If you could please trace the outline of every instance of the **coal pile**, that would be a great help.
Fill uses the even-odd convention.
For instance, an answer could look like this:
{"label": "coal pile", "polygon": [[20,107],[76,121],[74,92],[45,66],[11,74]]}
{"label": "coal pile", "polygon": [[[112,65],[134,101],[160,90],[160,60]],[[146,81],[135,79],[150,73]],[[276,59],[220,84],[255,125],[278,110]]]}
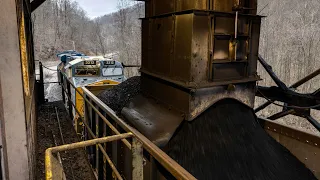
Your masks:
{"label": "coal pile", "polygon": [[125,107],[131,100],[134,97],[140,93],[140,76],[135,76],[125,81],[111,89],[105,91],[97,95],[97,97],[101,100],[113,110],[117,113],[120,113],[123,107]]}
{"label": "coal pile", "polygon": [[307,180],[316,179],[310,170],[294,156],[284,147],[267,134],[257,121],[255,116],[252,110],[239,102],[231,99],[226,99],[217,103],[211,107],[192,122],[183,122],[169,143],[167,152],[169,156],[175,160],[198,179],[249,180]]}
{"label": "coal pile", "polygon": [[[294,156],[284,147],[269,136],[257,121],[255,116],[253,110],[237,101],[229,99],[225,99],[215,104],[193,121],[191,122],[184,121],[176,131],[173,137],[164,149],[167,154],[198,179],[239,180],[309,180],[316,179],[310,170]],[[129,103],[132,98],[140,93],[140,77],[134,77],[119,85],[98,95],[98,97],[117,113],[120,113],[121,109]],[[167,179],[174,179],[161,168]]]}

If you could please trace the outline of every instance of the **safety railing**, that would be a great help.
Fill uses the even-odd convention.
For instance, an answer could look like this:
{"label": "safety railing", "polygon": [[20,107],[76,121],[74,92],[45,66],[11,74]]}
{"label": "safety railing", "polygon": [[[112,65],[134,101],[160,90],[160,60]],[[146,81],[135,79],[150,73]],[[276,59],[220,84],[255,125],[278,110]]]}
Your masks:
{"label": "safety railing", "polygon": [[[60,152],[72,150],[79,148],[82,148],[95,145],[100,145],[100,144],[114,141],[121,140],[127,138],[132,137],[132,133],[125,133],[123,134],[115,135],[102,138],[98,138],[91,140],[75,143],[59,146],[47,149],[45,153],[46,180],[47,179],[65,179],[65,175],[61,164],[61,160],[57,157],[54,156],[54,154],[58,154]],[[133,174],[133,178],[136,179],[141,179],[142,177],[142,163],[143,159],[141,143],[134,138],[133,139],[131,147],[132,155],[134,158],[132,164]],[[116,174],[116,175],[118,179],[122,179],[120,175],[121,174]],[[104,155],[106,152],[103,150]]]}
{"label": "safety railing", "polygon": [[[80,117],[84,127],[86,141],[50,148],[46,152],[46,179],[64,179],[61,175],[63,169],[53,154],[63,151],[67,151],[72,149],[86,147],[88,155],[91,155],[90,162],[95,173],[98,179],[113,179],[115,178],[121,180],[128,176],[134,179],[144,179],[144,166],[146,163],[144,159],[145,155],[149,157],[149,161],[158,162],[169,174],[177,179],[197,179],[193,176],[165,153],[158,147],[138,131],[130,126],[123,120],[116,115],[115,112],[106,105],[85,87],[82,88],[83,93],[78,90],[63,73],[59,72],[64,102],[68,104],[68,111],[73,119],[73,109],[78,115],[82,114],[77,109],[71,97],[71,89],[73,89],[83,97],[85,110],[85,117],[78,116]],[[95,149],[92,145],[96,145]],[[127,161],[131,159],[131,163]]]}

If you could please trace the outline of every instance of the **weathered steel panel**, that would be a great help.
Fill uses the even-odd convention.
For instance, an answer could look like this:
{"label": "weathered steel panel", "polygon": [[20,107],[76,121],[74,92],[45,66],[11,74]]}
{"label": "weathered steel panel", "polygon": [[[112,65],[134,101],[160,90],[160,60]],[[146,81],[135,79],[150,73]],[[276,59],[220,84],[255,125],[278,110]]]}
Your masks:
{"label": "weathered steel panel", "polygon": [[174,87],[159,81],[150,78],[150,76],[143,75],[141,78],[141,89],[145,95],[155,98],[158,101],[165,104],[167,108],[173,108],[173,107],[180,112],[188,112],[189,106],[189,94]]}
{"label": "weathered steel panel", "polygon": [[148,42],[152,40],[148,38],[151,38],[150,33],[150,29],[149,27],[152,22],[151,18],[150,20],[144,20],[146,19],[142,20],[142,55],[141,64],[143,69],[150,69],[150,64],[148,60],[152,58],[149,58],[149,49],[152,50],[151,43]]}
{"label": "weathered steel panel", "polygon": [[127,107],[123,108],[121,114],[138,130],[145,135],[148,139],[154,143],[159,147],[164,147],[169,141],[173,135],[175,131],[179,126],[183,120],[183,118],[180,113],[171,109],[162,106],[153,99],[151,98],[146,98],[140,95],[133,99]]}
{"label": "weathered steel panel", "polygon": [[181,11],[193,9],[205,10],[209,10],[209,7],[208,7],[210,0],[186,0],[188,1],[184,0],[176,0],[176,7],[175,11]]}
{"label": "weathered steel panel", "polygon": [[302,162],[314,173],[317,178],[320,178],[320,168],[319,164],[320,160],[320,137],[301,131],[294,129],[278,123],[260,119],[264,122],[264,127],[271,136],[285,147]]}
{"label": "weathered steel panel", "polygon": [[157,16],[168,13],[179,12],[193,9],[200,10],[210,10],[226,12],[231,12],[236,9],[241,12],[245,14],[256,14],[257,10],[257,0],[148,0],[150,1],[146,1],[146,17]]}
{"label": "weathered steel panel", "polygon": [[175,0],[152,0],[153,2],[153,9],[154,11],[153,16],[155,15],[159,15],[168,13],[176,11],[175,10]]}
{"label": "weathered steel panel", "polygon": [[154,20],[152,26],[152,32],[151,36],[153,37],[152,40],[152,50],[154,50],[148,53],[152,53],[153,57],[151,62],[148,63],[152,63],[152,71],[160,74],[165,75],[170,73],[170,64],[172,56],[171,55],[172,47],[172,43],[173,21],[173,17],[169,17],[167,18],[159,18]]}
{"label": "weathered steel panel", "polygon": [[190,81],[193,82],[203,82],[208,81],[209,77],[210,59],[209,57],[210,55],[209,45],[210,41],[210,17],[204,16],[194,16],[193,25],[193,30],[192,35],[193,37],[191,47],[192,45],[191,52],[191,59],[190,66],[191,72],[191,77]]}
{"label": "weathered steel panel", "polygon": [[[239,15],[238,21],[235,14],[230,14],[202,11],[192,11],[185,14],[175,14],[159,17],[144,19],[144,30],[143,37],[149,37],[147,41],[143,41],[143,53],[142,70],[184,83],[193,83],[197,85],[214,81],[242,79],[255,76],[256,74],[256,65],[258,50],[260,16],[247,16]],[[236,61],[233,65],[220,63],[230,63]],[[216,66],[210,63],[218,63]],[[234,27],[237,21],[237,28]],[[248,66],[251,62],[253,64]]]}
{"label": "weathered steel panel", "polygon": [[232,8],[235,4],[235,2],[233,2],[237,0],[214,0],[213,1],[213,8],[212,10],[227,12],[232,12]]}
{"label": "weathered steel panel", "polygon": [[251,75],[257,74],[257,63],[259,47],[260,31],[260,29],[261,19],[256,19],[252,21],[250,25],[252,29],[250,41],[249,39],[249,48],[248,61],[249,62],[248,69],[248,74]]}
{"label": "weathered steel panel", "polygon": [[[250,48],[252,44],[258,45],[259,29],[261,17],[208,11],[189,11],[184,13],[170,14],[163,16],[144,19],[144,25],[149,27],[144,28],[144,33],[148,33],[149,28],[149,35],[144,34],[144,37],[148,36],[149,40],[144,42],[148,47],[144,46],[142,50],[147,51],[148,55],[143,54],[142,73],[142,91],[146,94],[151,96],[167,106],[171,106],[185,115],[188,120],[192,120],[208,107],[212,105],[220,97],[229,98],[233,97],[252,107],[254,86],[247,87],[247,92],[242,88],[236,89],[236,93],[227,93],[225,86],[229,84],[251,83],[257,80],[256,71],[256,64],[258,51],[258,47]],[[204,92],[204,91],[222,85],[223,92],[219,90],[218,97],[212,98],[208,95],[203,96],[200,92],[195,96],[190,93],[192,91]],[[241,93],[248,96],[249,100],[239,95]],[[251,62],[253,65],[248,66]]]}
{"label": "weathered steel panel", "polygon": [[228,90],[228,86],[219,86],[208,88],[204,88],[197,90],[192,94],[190,96],[190,103],[189,116],[185,118],[187,119],[185,120],[192,120],[194,119],[208,108],[212,106],[212,105],[220,100],[227,98],[230,98],[235,99],[243,103],[252,108],[253,108],[254,104],[255,87],[255,83],[249,83],[247,84],[243,84],[235,85],[233,90]]}
{"label": "weathered steel panel", "polygon": [[177,15],[175,18],[175,22],[174,45],[174,50],[172,53],[174,56],[171,69],[172,69],[173,78],[179,80],[183,81],[188,82],[191,80],[190,75],[190,69],[191,71],[190,63],[192,47],[192,42],[193,20],[193,14],[185,14],[183,15]]}

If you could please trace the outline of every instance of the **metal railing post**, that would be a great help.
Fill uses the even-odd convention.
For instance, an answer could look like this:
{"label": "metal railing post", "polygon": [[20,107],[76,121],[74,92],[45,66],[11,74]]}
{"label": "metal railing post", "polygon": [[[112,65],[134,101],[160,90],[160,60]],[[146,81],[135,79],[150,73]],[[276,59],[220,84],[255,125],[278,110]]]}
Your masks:
{"label": "metal railing post", "polygon": [[67,86],[68,100],[68,106],[69,114],[72,120],[74,119],[73,115],[72,106],[72,101],[71,103],[72,99],[69,98],[72,98],[71,93],[70,83],[67,81]]}
{"label": "metal railing post", "polygon": [[134,137],[132,139],[132,174],[132,179],[135,180],[143,180],[143,148],[142,144],[139,140]]}
{"label": "metal railing post", "polygon": [[43,104],[45,102],[44,87],[44,83],[43,70],[43,66],[41,60],[39,63],[39,71],[40,75],[39,84],[38,83],[39,87],[39,100],[40,104]]}
{"label": "metal railing post", "polygon": [[60,75],[60,82],[62,89],[62,98],[64,105],[66,102],[65,103],[65,98],[64,87],[65,89],[64,84],[64,77],[61,71],[59,71]]}

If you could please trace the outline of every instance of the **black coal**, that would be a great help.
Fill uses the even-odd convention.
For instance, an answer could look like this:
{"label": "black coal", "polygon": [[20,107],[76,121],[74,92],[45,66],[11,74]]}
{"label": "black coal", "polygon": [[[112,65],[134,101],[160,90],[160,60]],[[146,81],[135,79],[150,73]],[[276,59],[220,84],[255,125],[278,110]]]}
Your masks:
{"label": "black coal", "polygon": [[129,103],[131,99],[140,93],[140,79],[139,75],[134,77],[130,78],[124,82],[118,85],[111,89],[104,91],[96,96],[117,113],[120,113],[123,107],[124,107]]}
{"label": "black coal", "polygon": [[[193,121],[191,122],[184,121],[177,130],[165,149],[169,156],[175,160],[198,179],[238,180],[307,180],[316,179],[310,170],[294,156],[284,147],[267,134],[257,121],[253,111],[246,106],[235,100],[225,99],[215,104]],[[125,106],[129,103],[132,98],[140,93],[140,77],[133,77],[124,82],[112,89],[99,94],[98,97],[117,113]],[[164,171],[162,171],[168,179],[173,178]]]}
{"label": "black coal", "polygon": [[267,134],[257,121],[252,109],[235,100],[230,99],[226,99],[217,103],[211,107],[192,122],[183,122],[169,143],[167,153],[175,160],[198,179],[249,180],[307,180],[316,179],[310,170],[294,156],[284,147]]}

